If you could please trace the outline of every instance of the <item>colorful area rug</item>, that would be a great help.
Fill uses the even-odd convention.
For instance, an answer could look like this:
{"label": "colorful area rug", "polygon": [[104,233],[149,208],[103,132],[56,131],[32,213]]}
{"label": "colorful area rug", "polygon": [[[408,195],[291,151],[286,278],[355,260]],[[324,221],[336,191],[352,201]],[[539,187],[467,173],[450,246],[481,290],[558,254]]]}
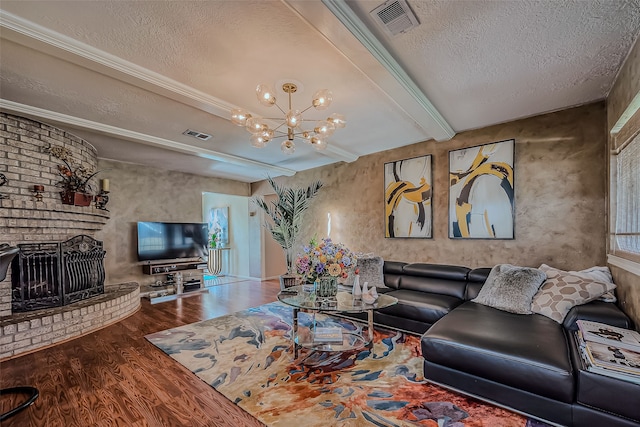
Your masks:
{"label": "colorful area rug", "polygon": [[[294,361],[290,342],[292,309],[280,303],[272,303],[225,316],[148,335],[147,339],[236,404],[268,426],[410,426],[459,427],[463,426],[538,427],[547,425],[511,412],[443,389],[424,381],[419,337],[382,329],[376,330],[372,349],[337,353],[303,351],[298,359]],[[347,320],[317,314],[316,321],[320,326],[340,326],[355,332],[361,331],[362,325]],[[299,328],[308,328],[312,321],[311,315],[300,313]]]}

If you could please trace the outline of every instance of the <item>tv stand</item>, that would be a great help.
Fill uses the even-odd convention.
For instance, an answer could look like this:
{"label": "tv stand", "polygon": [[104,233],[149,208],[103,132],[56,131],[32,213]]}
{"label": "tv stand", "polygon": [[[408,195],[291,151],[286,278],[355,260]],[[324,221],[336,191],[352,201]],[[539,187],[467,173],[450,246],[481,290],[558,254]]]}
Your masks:
{"label": "tv stand", "polygon": [[196,261],[178,261],[176,262],[172,262],[156,264],[149,264],[143,265],[143,273],[150,275],[166,274],[186,270],[205,269],[207,265],[206,262]]}

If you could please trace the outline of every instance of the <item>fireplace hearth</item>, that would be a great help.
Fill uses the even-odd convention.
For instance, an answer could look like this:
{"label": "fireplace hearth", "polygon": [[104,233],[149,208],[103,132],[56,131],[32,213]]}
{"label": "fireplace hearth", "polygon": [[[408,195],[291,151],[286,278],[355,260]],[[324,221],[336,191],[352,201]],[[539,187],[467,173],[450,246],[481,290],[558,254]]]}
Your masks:
{"label": "fireplace hearth", "polygon": [[20,250],[17,256],[13,259],[11,279],[12,285],[12,312],[22,312],[66,305],[103,293],[105,276],[104,265],[104,259],[105,253],[102,242],[85,235],[78,235],[66,241],[57,243],[30,243],[17,245]]}

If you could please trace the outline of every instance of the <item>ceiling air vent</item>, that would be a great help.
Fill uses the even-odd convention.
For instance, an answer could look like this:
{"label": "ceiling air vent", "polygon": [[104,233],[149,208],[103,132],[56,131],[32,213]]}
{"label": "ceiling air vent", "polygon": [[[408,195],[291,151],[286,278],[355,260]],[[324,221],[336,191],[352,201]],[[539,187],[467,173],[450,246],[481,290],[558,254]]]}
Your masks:
{"label": "ceiling air vent", "polygon": [[196,131],[189,129],[188,129],[182,134],[189,136],[205,141],[210,139],[211,137],[212,139],[212,135],[207,134]]}
{"label": "ceiling air vent", "polygon": [[389,0],[374,9],[370,13],[374,20],[380,24],[390,35],[394,36],[406,32],[419,25],[419,21],[405,0]]}

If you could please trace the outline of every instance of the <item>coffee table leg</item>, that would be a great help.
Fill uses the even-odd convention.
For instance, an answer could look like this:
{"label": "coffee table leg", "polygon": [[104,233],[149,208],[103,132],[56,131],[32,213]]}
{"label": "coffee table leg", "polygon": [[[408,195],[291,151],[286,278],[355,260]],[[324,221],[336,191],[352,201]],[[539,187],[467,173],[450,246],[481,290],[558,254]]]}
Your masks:
{"label": "coffee table leg", "polygon": [[373,310],[372,309],[368,310],[367,309],[368,317],[368,333],[369,343],[367,344],[372,345],[373,343],[374,334],[373,325]]}
{"label": "coffee table leg", "polygon": [[293,312],[293,325],[292,342],[293,348],[294,360],[298,358],[298,346],[297,342],[298,334],[298,319],[299,309],[294,307]]}

